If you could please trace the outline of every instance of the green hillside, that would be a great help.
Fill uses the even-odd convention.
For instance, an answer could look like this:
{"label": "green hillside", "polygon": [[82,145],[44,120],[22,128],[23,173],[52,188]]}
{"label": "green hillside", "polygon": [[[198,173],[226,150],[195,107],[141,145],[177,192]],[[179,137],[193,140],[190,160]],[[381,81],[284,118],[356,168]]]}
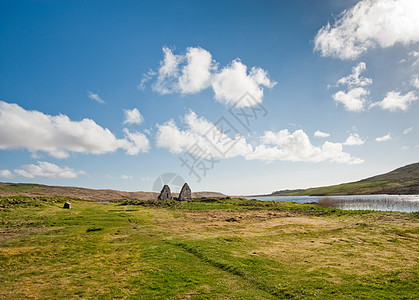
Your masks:
{"label": "green hillside", "polygon": [[415,163],[397,169],[387,173],[375,176],[355,182],[341,184],[332,186],[295,190],[286,190],[273,192],[271,195],[288,195],[292,196],[303,195],[322,195],[326,196],[339,195],[352,195],[375,194],[419,194],[419,163]]}

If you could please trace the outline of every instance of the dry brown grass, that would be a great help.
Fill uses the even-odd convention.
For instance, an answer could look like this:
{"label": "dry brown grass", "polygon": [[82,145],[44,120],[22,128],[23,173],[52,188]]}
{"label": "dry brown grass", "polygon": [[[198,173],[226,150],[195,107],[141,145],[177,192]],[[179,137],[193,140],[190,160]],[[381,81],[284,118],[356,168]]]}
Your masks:
{"label": "dry brown grass", "polygon": [[[15,186],[11,183],[0,183],[0,197],[18,196],[37,197],[60,197],[91,201],[106,201],[137,200],[157,200],[159,193],[155,192],[142,192],[144,191],[130,192],[120,191],[108,189],[91,189],[75,187],[36,185],[23,189],[15,188],[17,189],[6,189]],[[192,192],[192,198],[211,197],[224,197],[223,193],[213,192]],[[177,197],[178,193],[172,193],[172,197]]]}

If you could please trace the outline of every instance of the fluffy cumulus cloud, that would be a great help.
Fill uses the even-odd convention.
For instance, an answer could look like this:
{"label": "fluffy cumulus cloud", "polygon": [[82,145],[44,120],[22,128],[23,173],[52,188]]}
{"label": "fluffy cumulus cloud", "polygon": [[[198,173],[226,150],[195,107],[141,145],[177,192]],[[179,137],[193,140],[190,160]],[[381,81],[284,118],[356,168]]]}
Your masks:
{"label": "fluffy cumulus cloud", "polygon": [[103,104],[106,102],[96,93],[94,93],[90,91],[88,91],[88,96],[90,99],[95,101],[101,104]]}
{"label": "fluffy cumulus cloud", "polygon": [[378,142],[383,142],[391,140],[392,138],[390,134],[386,134],[388,135],[385,135],[381,137],[377,137],[375,140]]}
{"label": "fluffy cumulus cloud", "polygon": [[126,150],[127,154],[131,155],[135,155],[141,152],[146,152],[148,151],[150,147],[148,138],[143,133],[137,132],[131,132],[126,128],[124,128],[123,131],[125,134],[125,139],[122,141],[126,141],[125,142],[122,148]]}
{"label": "fluffy cumulus cloud", "polygon": [[[364,162],[361,159],[353,157],[348,153],[343,152],[343,144],[339,143],[325,142],[322,146],[318,147],[312,145],[306,133],[302,130],[298,130],[291,132],[285,129],[277,132],[266,131],[263,136],[258,137],[258,144],[254,146],[246,141],[244,137],[238,134],[234,135],[227,135],[225,130],[201,117],[198,117],[193,111],[185,116],[184,121],[187,128],[183,130],[179,129],[173,119],[158,127],[158,131],[156,137],[156,143],[157,147],[165,148],[174,153],[190,153],[196,156],[221,158],[234,157],[240,156],[248,160],[275,161],[277,160],[292,161],[309,161],[313,162],[328,161],[351,164]],[[226,149],[224,145],[230,145],[226,152],[220,152],[219,149]]]}
{"label": "fluffy cumulus cloud", "polygon": [[59,166],[52,163],[42,161],[38,161],[38,164],[32,164],[23,166],[21,169],[15,169],[14,172],[16,175],[28,178],[42,177],[53,178],[76,178],[80,174],[85,174],[85,171],[76,171],[68,167],[63,168]]}
{"label": "fluffy cumulus cloud", "polygon": [[143,117],[137,108],[135,108],[131,110],[124,110],[124,115],[125,117],[124,124],[140,124],[142,123],[144,119]]}
{"label": "fluffy cumulus cloud", "polygon": [[366,98],[369,94],[369,90],[366,89],[361,87],[351,89],[347,92],[343,91],[339,91],[333,95],[333,99],[338,103],[342,103],[347,111],[358,112],[365,110],[365,104],[367,100]]}
{"label": "fluffy cumulus cloud", "polygon": [[[230,66],[226,66],[218,73],[214,75],[212,82],[212,86],[217,100],[223,103],[232,105],[237,104],[238,107],[253,106],[262,102],[263,94],[263,87],[271,88],[277,83],[270,80],[267,74],[267,72],[260,68],[253,67],[248,73],[247,70],[247,66],[240,62],[242,61],[235,59]],[[241,97],[247,92],[252,96],[253,101],[249,102],[240,101]]]}
{"label": "fluffy cumulus cloud", "polygon": [[15,177],[13,173],[10,170],[6,169],[0,169],[0,178],[6,178],[11,179]]}
{"label": "fluffy cumulus cloud", "polygon": [[353,8],[346,10],[338,16],[333,25],[328,24],[319,30],[315,38],[315,50],[320,52],[323,56],[328,56],[337,57],[341,59],[354,59],[358,57],[369,49],[378,46],[385,48],[390,47],[398,43],[405,45],[413,44],[419,41],[419,20],[418,16],[419,6],[419,1],[415,0],[362,0],[356,4]]}
{"label": "fluffy cumulus cloud", "polygon": [[[245,140],[241,135],[229,136],[225,130],[220,129],[214,124],[201,117],[199,117],[192,111],[185,116],[183,120],[187,127],[187,130],[180,130],[172,119],[162,125],[158,125],[158,131],[156,135],[156,143],[157,147],[165,148],[174,153],[190,152],[199,150],[199,156],[210,155],[214,157],[223,157],[227,158],[241,155],[243,156],[251,150],[251,146],[247,144]],[[225,145],[233,145],[224,155],[222,150],[227,148]]]}
{"label": "fluffy cumulus cloud", "polygon": [[399,110],[402,111],[407,111],[413,102],[417,101],[418,97],[412,92],[408,92],[407,94],[403,95],[399,92],[392,91],[387,93],[385,97],[382,101],[371,104],[371,107],[378,106],[382,109],[384,110],[395,111]]}
{"label": "fluffy cumulus cloud", "polygon": [[348,137],[344,143],[344,145],[350,145],[348,146],[355,145],[361,145],[365,143],[365,141],[361,139],[361,137],[356,133],[351,133]]}
{"label": "fluffy cumulus cloud", "polygon": [[343,147],[341,143],[334,143],[326,141],[320,148],[312,145],[306,133],[302,130],[297,130],[291,133],[286,129],[277,132],[267,131],[261,138],[262,144],[255,147],[254,151],[248,154],[246,158],[249,159],[255,159],[269,161],[279,160],[294,161],[305,161],[318,162],[327,160],[332,162],[353,164],[362,163],[361,159],[352,157],[349,153],[343,152]]}
{"label": "fluffy cumulus cloud", "polygon": [[[164,56],[157,71],[151,71],[144,75],[140,85],[143,89],[145,82],[152,79],[155,74],[158,77],[152,85],[152,89],[161,94],[170,94],[174,93],[187,94],[194,94],[211,87],[213,89],[215,99],[225,104],[236,104],[243,107],[255,105],[262,102],[265,87],[271,88],[277,83],[270,79],[266,71],[260,68],[252,67],[249,71],[247,66],[238,59],[233,60],[231,64],[218,70],[218,64],[213,60],[210,52],[204,49],[197,47],[189,47],[184,55],[175,55],[170,48],[163,47]],[[247,91],[254,99],[253,103],[248,101],[238,102]]]}
{"label": "fluffy cumulus cloud", "polygon": [[318,137],[325,138],[330,136],[330,134],[328,133],[322,132],[318,130],[314,133],[315,138],[316,137]]}
{"label": "fluffy cumulus cloud", "polygon": [[367,101],[367,97],[371,91],[366,87],[372,84],[372,78],[367,78],[361,75],[366,69],[366,65],[364,62],[360,62],[360,63],[352,68],[352,73],[347,76],[341,78],[337,81],[336,86],[347,86],[346,92],[345,90],[341,90],[337,92],[332,96],[334,100],[338,103],[342,103],[346,110],[350,111],[359,112],[364,110]]}
{"label": "fluffy cumulus cloud", "polygon": [[210,86],[211,73],[215,66],[211,55],[207,50],[200,48],[188,47],[185,55],[175,55],[170,48],[163,47],[164,59],[160,62],[160,66],[158,70],[158,76],[156,82],[152,85],[153,90],[161,94],[167,94],[176,93],[187,94],[196,93]]}
{"label": "fluffy cumulus cloud", "polygon": [[119,149],[124,149],[128,154],[132,155],[149,150],[149,143],[147,138],[144,134],[136,132],[132,133],[125,129],[125,139],[118,139],[109,129],[103,128],[90,119],[84,119],[80,121],[71,121],[68,116],[64,115],[51,116],[38,111],[28,111],[16,104],[9,104],[0,100],[0,149],[16,149],[23,148],[35,153],[39,151],[45,152],[56,158],[65,158],[69,156],[69,152],[98,154],[102,154],[115,151]]}
{"label": "fluffy cumulus cloud", "polygon": [[181,93],[196,93],[208,87],[210,83],[211,72],[215,67],[212,58],[211,54],[207,51],[201,48],[194,48],[190,47],[186,54],[186,65],[182,69],[181,75],[178,79],[178,83]]}

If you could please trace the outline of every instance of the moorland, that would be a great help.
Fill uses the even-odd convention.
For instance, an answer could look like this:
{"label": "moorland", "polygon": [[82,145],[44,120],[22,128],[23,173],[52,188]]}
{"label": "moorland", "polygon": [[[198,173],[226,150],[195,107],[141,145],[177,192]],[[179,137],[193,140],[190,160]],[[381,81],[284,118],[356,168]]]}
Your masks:
{"label": "moorland", "polygon": [[[258,201],[235,198],[197,198],[190,202],[146,200],[122,200],[105,203],[55,196],[20,196],[10,194],[0,198],[0,299],[186,299],[415,299],[419,293],[419,228],[419,213],[410,213],[359,211],[344,211],[312,204]],[[71,202],[72,209],[63,209],[64,202]]]}

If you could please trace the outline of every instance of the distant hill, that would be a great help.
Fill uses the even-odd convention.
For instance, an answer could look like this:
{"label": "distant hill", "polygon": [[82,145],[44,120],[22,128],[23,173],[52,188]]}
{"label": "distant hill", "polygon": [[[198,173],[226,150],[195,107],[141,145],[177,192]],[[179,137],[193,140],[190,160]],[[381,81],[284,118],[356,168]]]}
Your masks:
{"label": "distant hill", "polygon": [[291,196],[304,195],[322,196],[343,195],[381,194],[419,194],[419,163],[414,163],[394,170],[390,172],[365,179],[355,182],[323,187],[304,189],[275,191],[270,195],[287,195]]}
{"label": "distant hill", "polygon": [[[44,196],[46,197],[59,196],[68,198],[92,201],[108,201],[131,200],[150,200],[157,199],[159,193],[153,192],[128,192],[106,189],[99,190],[75,187],[52,186],[36,184],[16,183],[0,183],[0,196],[14,196],[16,195],[34,197]],[[209,197],[225,197],[224,194],[216,192],[192,192],[192,198]],[[171,195],[177,196],[176,192]]]}

